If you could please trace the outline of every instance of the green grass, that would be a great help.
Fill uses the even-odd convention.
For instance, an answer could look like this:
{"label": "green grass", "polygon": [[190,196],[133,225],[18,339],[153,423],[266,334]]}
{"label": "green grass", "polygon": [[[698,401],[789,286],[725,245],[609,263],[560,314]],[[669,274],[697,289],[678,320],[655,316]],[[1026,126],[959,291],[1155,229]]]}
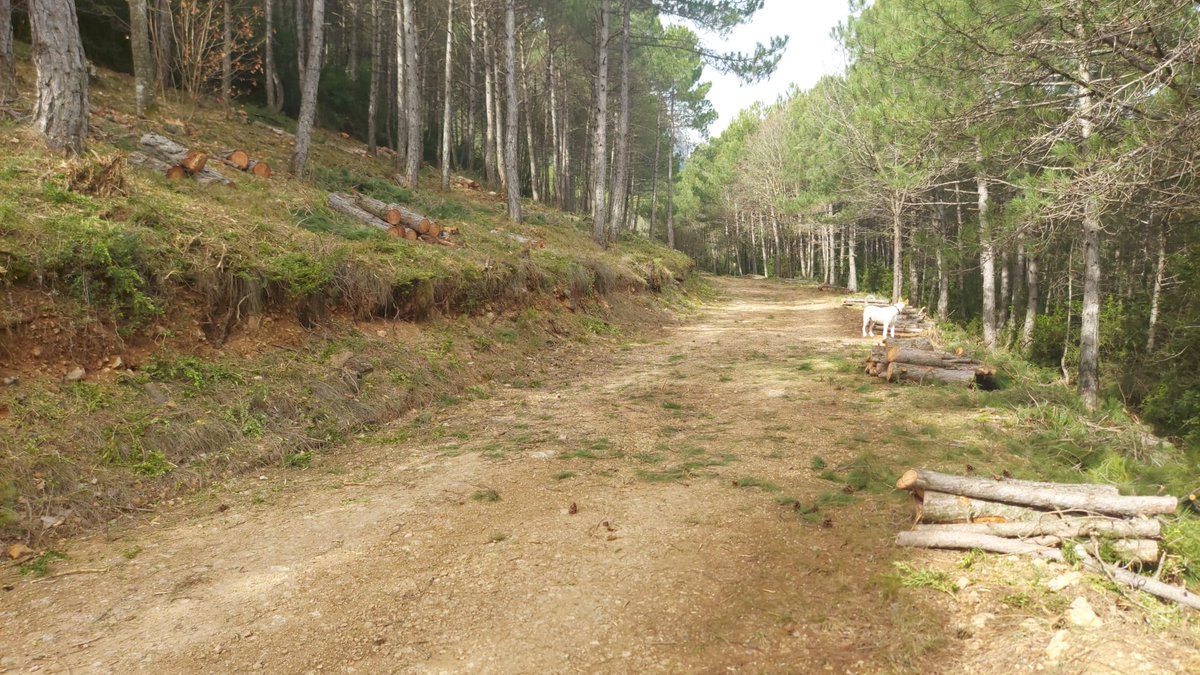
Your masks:
{"label": "green grass", "polygon": [[475,492],[471,495],[471,499],[478,502],[491,503],[497,502],[501,500],[499,493],[495,490],[491,488],[487,488]]}
{"label": "green grass", "polygon": [[51,565],[62,560],[66,560],[68,556],[64,553],[51,549],[44,552],[32,560],[20,566],[19,571],[21,575],[30,576],[44,577],[49,574]]}
{"label": "green grass", "polygon": [[768,493],[780,493],[782,490],[778,485],[768,481],[753,477],[743,477],[733,482],[736,486],[742,488],[757,488]]}
{"label": "green grass", "polygon": [[951,596],[955,595],[958,589],[947,573],[929,568],[919,570],[902,561],[894,561],[893,566],[901,586],[908,588],[925,588],[945,593]]}

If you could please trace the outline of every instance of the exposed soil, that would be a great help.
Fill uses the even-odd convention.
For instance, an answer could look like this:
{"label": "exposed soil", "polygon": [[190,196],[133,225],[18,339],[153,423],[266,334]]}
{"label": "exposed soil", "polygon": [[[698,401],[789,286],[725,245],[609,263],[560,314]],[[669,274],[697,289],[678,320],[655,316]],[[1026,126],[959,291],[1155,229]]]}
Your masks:
{"label": "exposed soil", "polygon": [[[722,279],[725,301],[680,326],[663,328],[649,341],[565,346],[527,367],[528,388],[494,385],[486,395],[448,404],[373,435],[304,471],[281,469],[224,484],[131,527],[67,543],[68,558],[37,582],[4,569],[0,609],[0,669],[64,672],[577,672],[900,672],[1114,671],[1183,672],[1200,663],[1190,641],[1151,635],[1141,615],[1091,596],[1104,622],[1103,633],[1069,632],[1067,654],[1051,661],[1044,650],[1063,620],[1000,606],[980,576],[973,600],[923,589],[901,589],[894,581],[892,536],[910,517],[902,497],[872,490],[834,499],[843,486],[818,478],[814,455],[834,470],[866,452],[893,453],[890,430],[911,423],[902,406],[879,402],[856,389],[851,365],[863,351],[857,316],[836,306],[839,297],[781,284]],[[922,553],[917,561],[953,569],[958,555]],[[971,623],[982,602],[993,618]],[[824,494],[826,506],[804,515]]]}

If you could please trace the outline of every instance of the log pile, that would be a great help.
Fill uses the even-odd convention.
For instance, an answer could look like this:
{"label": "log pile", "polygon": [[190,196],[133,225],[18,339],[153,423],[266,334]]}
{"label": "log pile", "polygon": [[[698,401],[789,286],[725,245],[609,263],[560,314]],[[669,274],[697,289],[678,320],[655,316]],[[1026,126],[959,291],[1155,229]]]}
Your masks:
{"label": "log pile", "polygon": [[996,388],[996,369],[964,355],[961,349],[954,353],[937,350],[927,338],[909,339],[887,339],[872,348],[865,365],[865,374],[881,378],[888,382],[912,381],[920,383],[929,382],[940,382],[991,390]]}
{"label": "log pile", "polygon": [[[895,338],[911,338],[926,335],[931,331],[933,324],[927,317],[924,309],[906,306],[895,321]],[[894,304],[885,299],[880,299],[870,296],[866,298],[844,298],[843,306],[857,309],[861,312],[865,306],[885,307]]]}
{"label": "log pile", "polygon": [[[902,474],[895,487],[911,492],[915,509],[914,529],[897,534],[897,546],[965,550],[977,549],[993,553],[1033,555],[1059,561],[1078,559],[1085,568],[1103,574],[1111,580],[1200,610],[1200,597],[1185,590],[1100,560],[1102,552],[1133,566],[1151,566],[1161,563],[1160,541],[1163,529],[1157,516],[1175,513],[1179,500],[1172,496],[1124,496],[1113,486],[1025,481],[1007,478],[965,477],[913,469]],[[1065,557],[1060,547],[1070,547],[1070,555]]]}
{"label": "log pile", "polygon": [[456,175],[452,177],[452,186],[465,190],[476,191],[482,190],[479,182],[460,175]]}
{"label": "log pile", "polygon": [[363,224],[383,230],[394,237],[452,247],[456,245],[448,238],[452,234],[457,233],[457,228],[445,228],[435,221],[419,213],[400,205],[387,203],[356,193],[341,193],[335,192],[329,194],[327,202],[330,209],[351,217]]}
{"label": "log pile", "polygon": [[272,174],[269,164],[265,161],[252,159],[248,153],[239,149],[223,152],[223,163],[226,165],[241,171],[250,173],[261,178],[270,178]]}
{"label": "log pile", "polygon": [[131,153],[128,160],[131,164],[157,171],[169,179],[173,180],[191,178],[202,184],[219,184],[233,187],[233,182],[221,174],[208,167],[208,155],[202,152],[191,150],[160,135],[149,133],[143,136],[140,141],[141,151]]}

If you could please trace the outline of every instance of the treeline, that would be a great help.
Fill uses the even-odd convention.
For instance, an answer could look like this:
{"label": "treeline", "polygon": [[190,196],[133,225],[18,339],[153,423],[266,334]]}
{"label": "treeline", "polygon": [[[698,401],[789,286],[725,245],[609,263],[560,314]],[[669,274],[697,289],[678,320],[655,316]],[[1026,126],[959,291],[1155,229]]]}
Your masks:
{"label": "treeline", "polygon": [[[88,59],[135,74],[138,112],[151,111],[156,97],[180,92],[197,100],[256,103],[299,120],[293,173],[304,174],[312,126],[318,124],[364,139],[372,151],[389,148],[403,179],[414,186],[423,161],[441,167],[441,189],[447,189],[454,170],[483,175],[489,188],[506,194],[510,218],[521,220],[521,197],[592,215],[594,240],[605,244],[645,219],[651,232],[665,221],[669,240],[673,240],[671,184],[679,160],[676,139],[688,129],[703,130],[714,118],[700,76],[706,62],[750,80],[770,74],[786,42],[778,38],[750,53],[723,53],[703,44],[694,31],[670,22],[675,19],[720,34],[749,19],[763,0],[129,0],[30,0],[10,16],[8,0],[0,0],[0,35],[11,35],[14,15],[21,34],[27,17],[39,71],[54,72],[55,84],[39,88],[39,101],[87,86],[78,63],[51,65],[59,50],[38,50],[39,37],[77,32]],[[51,146],[82,150],[77,125],[43,119],[55,106],[39,106],[38,126],[51,132]],[[8,88],[5,66],[12,63],[11,50],[0,54],[0,92]]]}
{"label": "treeline", "polygon": [[1199,16],[1190,0],[856,0],[838,34],[847,54],[847,72],[772,105],[748,109],[723,135],[694,153],[681,180],[682,248],[715,272],[804,277],[908,299],[979,332],[989,348],[1018,348],[1043,365],[1060,367],[1091,408],[1110,393],[1171,432],[1200,441],[1200,237],[1196,224],[1200,187],[1195,178],[1200,141]]}

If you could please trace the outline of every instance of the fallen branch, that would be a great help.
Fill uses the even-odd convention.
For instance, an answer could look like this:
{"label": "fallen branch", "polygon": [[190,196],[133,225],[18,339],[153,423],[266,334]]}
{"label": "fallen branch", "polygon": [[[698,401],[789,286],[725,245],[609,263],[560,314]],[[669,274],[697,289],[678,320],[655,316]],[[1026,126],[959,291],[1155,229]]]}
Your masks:
{"label": "fallen branch", "polygon": [[[963,535],[959,533],[919,532],[899,532],[896,541],[898,546],[963,550],[977,549],[989,552],[1005,554],[1031,555],[1059,562],[1065,562],[1066,558],[1060,550],[1022,541],[982,534]],[[1140,575],[1117,566],[1104,563],[1090,556],[1081,545],[1076,544],[1073,550],[1085,569],[1107,576],[1110,580],[1193,609],[1200,610],[1200,597],[1182,588]]]}

